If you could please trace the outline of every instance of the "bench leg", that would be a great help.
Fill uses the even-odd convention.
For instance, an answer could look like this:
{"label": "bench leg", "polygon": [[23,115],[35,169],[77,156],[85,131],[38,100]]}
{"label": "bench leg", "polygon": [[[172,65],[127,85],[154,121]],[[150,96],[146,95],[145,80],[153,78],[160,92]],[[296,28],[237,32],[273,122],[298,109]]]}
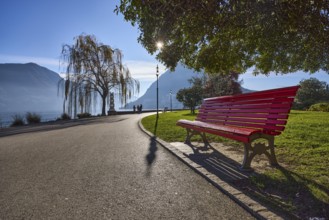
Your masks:
{"label": "bench leg", "polygon": [[242,167],[241,165],[240,170],[245,171],[252,171],[253,169],[251,167],[251,162],[254,156],[250,155],[250,151],[252,151],[252,148],[250,143],[245,143],[244,146],[244,159],[242,163]]}
{"label": "bench leg", "polygon": [[191,140],[190,140],[192,136],[196,135],[200,135],[205,145],[205,147],[209,146],[210,145],[208,141],[205,133],[204,132],[202,133],[198,131],[192,130],[194,129],[186,128],[187,133],[186,138],[184,142],[184,143],[189,145],[191,144]]}
{"label": "bench leg", "polygon": [[211,146],[210,145],[208,141],[205,133],[203,132],[202,134],[200,131],[200,136],[201,136],[203,141],[205,145],[205,147]]}
{"label": "bench leg", "polygon": [[186,144],[190,145],[191,143],[190,139],[194,134],[193,130],[188,128],[186,128],[186,132],[187,132],[186,138],[184,142]]}
{"label": "bench leg", "polygon": [[267,152],[266,150],[266,154],[265,154],[268,158],[271,166],[278,166],[278,163],[276,158],[275,151],[274,146],[275,148],[274,141],[274,136],[271,136],[268,138],[269,144],[268,148],[270,152]]}
{"label": "bench leg", "polygon": [[[244,159],[241,168],[241,170],[248,171],[252,170],[251,165],[252,159],[257,155],[265,154],[267,157],[271,166],[277,166],[278,164],[275,154],[274,147],[274,136],[262,135],[263,136],[253,138],[249,143],[245,143],[244,146]],[[267,145],[263,143],[258,143],[252,144],[253,140],[254,141],[259,138],[262,138],[267,140],[268,144]]]}

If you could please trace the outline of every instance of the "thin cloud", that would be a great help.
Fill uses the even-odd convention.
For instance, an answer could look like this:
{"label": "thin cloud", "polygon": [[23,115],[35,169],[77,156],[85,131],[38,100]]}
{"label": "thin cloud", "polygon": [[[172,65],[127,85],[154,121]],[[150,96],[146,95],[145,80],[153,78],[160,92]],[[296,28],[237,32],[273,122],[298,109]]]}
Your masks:
{"label": "thin cloud", "polygon": [[139,80],[152,80],[156,78],[156,67],[158,64],[159,68],[159,73],[160,75],[166,71],[166,70],[165,66],[159,63],[155,62],[142,61],[134,60],[129,60],[125,62],[124,62],[129,69],[133,78],[135,78]]}

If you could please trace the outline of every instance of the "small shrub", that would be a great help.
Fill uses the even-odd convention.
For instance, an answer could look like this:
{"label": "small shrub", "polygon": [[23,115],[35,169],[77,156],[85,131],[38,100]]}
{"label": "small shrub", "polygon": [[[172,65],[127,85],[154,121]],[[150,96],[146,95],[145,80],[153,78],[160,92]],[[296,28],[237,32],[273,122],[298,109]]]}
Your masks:
{"label": "small shrub", "polygon": [[79,119],[83,118],[87,118],[91,117],[91,114],[89,113],[80,113],[82,114],[78,114],[77,116]]}
{"label": "small shrub", "polygon": [[64,113],[62,114],[60,119],[63,120],[70,120],[71,119],[70,115],[66,114],[68,113]]}
{"label": "small shrub", "polygon": [[314,104],[311,106],[310,107],[308,110],[311,111],[318,111],[325,112],[329,112],[329,103],[316,103],[318,104]]}
{"label": "small shrub", "polygon": [[12,127],[17,126],[21,126],[25,124],[23,116],[17,114],[13,116],[12,115],[13,121],[10,126]]}
{"label": "small shrub", "polygon": [[27,112],[26,115],[26,120],[28,124],[33,124],[40,123],[41,121],[41,116],[35,113]]}

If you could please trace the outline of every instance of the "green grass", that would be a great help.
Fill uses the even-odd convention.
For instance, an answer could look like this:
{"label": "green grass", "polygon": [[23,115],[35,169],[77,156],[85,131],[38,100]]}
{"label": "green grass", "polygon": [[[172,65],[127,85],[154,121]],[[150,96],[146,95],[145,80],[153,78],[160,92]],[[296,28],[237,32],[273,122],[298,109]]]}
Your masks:
{"label": "green grass", "polygon": [[[303,218],[315,216],[320,217],[329,217],[329,116],[329,112],[292,111],[289,118],[285,131],[275,139],[276,150],[277,158],[280,164],[284,164],[282,168],[268,170],[261,174],[253,176],[250,180],[251,186],[264,195],[273,194],[279,195],[283,199],[277,201],[269,199],[275,205],[295,214]],[[180,111],[159,115],[158,125],[155,131],[156,114],[143,119],[142,123],[145,128],[167,142],[183,142],[186,134],[186,130],[176,125],[176,121],[180,119],[194,120],[195,115],[190,115],[188,111]],[[210,142],[222,142],[226,144],[237,146],[243,146],[240,143],[223,138],[211,135],[207,135]],[[202,141],[196,137],[193,137],[192,141]]]}

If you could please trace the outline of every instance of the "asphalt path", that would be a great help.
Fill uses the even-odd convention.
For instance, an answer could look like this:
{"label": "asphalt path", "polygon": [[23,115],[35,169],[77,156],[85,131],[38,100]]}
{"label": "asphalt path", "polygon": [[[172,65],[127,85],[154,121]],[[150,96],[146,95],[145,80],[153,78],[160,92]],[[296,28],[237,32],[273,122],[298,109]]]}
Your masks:
{"label": "asphalt path", "polygon": [[143,114],[121,115],[73,122],[52,124],[18,129],[5,129],[0,132],[0,219],[131,219],[254,219],[251,215],[170,153],[157,144],[154,138],[148,136],[139,129],[138,122]]}

